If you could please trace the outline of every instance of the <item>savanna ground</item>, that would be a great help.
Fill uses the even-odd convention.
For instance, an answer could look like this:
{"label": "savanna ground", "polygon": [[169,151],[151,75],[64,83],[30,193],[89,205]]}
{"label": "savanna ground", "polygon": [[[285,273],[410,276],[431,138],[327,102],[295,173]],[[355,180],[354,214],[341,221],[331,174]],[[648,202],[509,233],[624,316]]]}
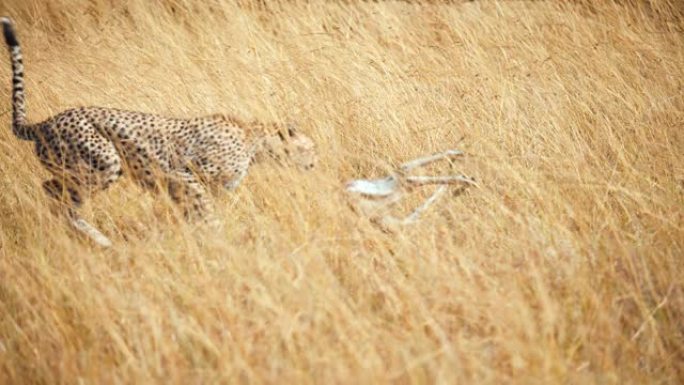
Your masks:
{"label": "savanna ground", "polygon": [[[167,197],[148,194],[129,181],[123,181],[86,204],[84,215],[112,238],[116,246],[105,251],[83,240],[52,214],[39,183],[46,177],[28,145],[15,139],[10,132],[10,71],[6,53],[0,63],[0,306],[0,383],[194,383],[607,384],[675,384],[684,381],[684,8],[679,1],[564,2],[484,1],[440,3],[382,2],[299,2],[6,0],[0,3],[0,14],[13,17],[24,50],[30,120],[37,121],[72,105],[100,105],[182,116],[227,112],[251,119],[294,121],[319,144],[321,162],[312,173],[266,164],[256,165],[238,191],[215,196],[224,231],[207,231],[182,221]],[[480,186],[439,201],[421,223],[393,234],[383,232],[350,210],[341,186],[349,179],[379,175],[403,160],[449,148],[466,150],[467,158],[442,167],[439,172],[463,172],[478,179]]]}

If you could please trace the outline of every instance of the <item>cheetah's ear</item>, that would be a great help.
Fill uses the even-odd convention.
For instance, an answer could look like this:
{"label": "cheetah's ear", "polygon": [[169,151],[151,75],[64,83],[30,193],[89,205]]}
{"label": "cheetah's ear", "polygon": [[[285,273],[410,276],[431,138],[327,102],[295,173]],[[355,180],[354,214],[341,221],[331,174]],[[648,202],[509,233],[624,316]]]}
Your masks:
{"label": "cheetah's ear", "polygon": [[293,123],[288,123],[287,126],[288,135],[291,137],[295,136],[297,132],[296,125]]}

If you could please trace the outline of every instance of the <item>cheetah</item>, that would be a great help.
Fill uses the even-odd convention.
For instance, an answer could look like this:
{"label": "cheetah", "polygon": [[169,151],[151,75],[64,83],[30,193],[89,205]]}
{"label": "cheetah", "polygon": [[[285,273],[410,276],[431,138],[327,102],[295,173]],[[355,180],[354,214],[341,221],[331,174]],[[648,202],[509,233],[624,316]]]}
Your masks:
{"label": "cheetah", "polygon": [[12,131],[17,138],[33,142],[38,159],[53,177],[43,183],[43,188],[50,197],[60,202],[73,226],[104,246],[110,246],[109,240],[80,217],[77,211],[87,197],[106,189],[121,177],[127,175],[144,188],[157,191],[161,188],[165,189],[173,201],[181,207],[185,217],[192,220],[207,219],[211,211],[207,190],[216,187],[235,189],[246,175],[250,164],[268,158],[310,170],[317,160],[314,141],[290,125],[254,121],[248,122],[229,115],[218,114],[187,119],[173,118],[147,113],[100,107],[84,107],[69,109],[55,115],[40,123],[27,122],[22,52],[11,22],[8,18],[2,18],[4,38],[9,49],[12,69]]}

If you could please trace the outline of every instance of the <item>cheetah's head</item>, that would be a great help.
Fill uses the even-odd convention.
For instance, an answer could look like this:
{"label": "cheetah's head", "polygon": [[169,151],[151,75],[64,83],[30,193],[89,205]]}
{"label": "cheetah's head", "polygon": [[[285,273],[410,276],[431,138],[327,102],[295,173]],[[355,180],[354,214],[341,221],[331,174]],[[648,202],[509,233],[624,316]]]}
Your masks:
{"label": "cheetah's head", "polygon": [[266,137],[263,143],[263,150],[273,158],[284,163],[289,163],[306,170],[312,169],[317,161],[317,154],[314,142],[310,137],[297,131],[293,125],[289,125],[283,128],[279,127],[275,134]]}

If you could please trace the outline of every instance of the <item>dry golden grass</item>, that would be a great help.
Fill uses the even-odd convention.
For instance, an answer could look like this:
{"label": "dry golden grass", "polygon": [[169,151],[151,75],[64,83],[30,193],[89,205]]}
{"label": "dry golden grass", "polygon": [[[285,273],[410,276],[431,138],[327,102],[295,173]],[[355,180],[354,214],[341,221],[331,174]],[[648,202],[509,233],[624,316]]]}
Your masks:
{"label": "dry golden grass", "polygon": [[[13,17],[25,55],[30,120],[37,121],[74,105],[101,105],[183,116],[229,111],[247,117],[295,121],[319,143],[322,164],[310,174],[263,164],[255,167],[237,192],[216,196],[225,231],[211,233],[180,221],[167,198],[148,194],[126,180],[90,201],[83,212],[117,244],[104,251],[81,239],[52,214],[39,184],[46,177],[29,145],[14,138],[9,128],[10,89],[9,59],[0,64],[0,269],[0,383],[189,383],[610,384],[677,384],[684,380],[684,15],[680,1],[510,2],[484,1],[422,4],[403,2],[270,2],[102,0],[6,0],[0,3],[0,14]],[[394,234],[383,233],[350,211],[340,187],[348,179],[378,175],[393,163],[456,146],[470,155],[452,167],[478,178],[481,187],[441,201],[419,225]]]}

